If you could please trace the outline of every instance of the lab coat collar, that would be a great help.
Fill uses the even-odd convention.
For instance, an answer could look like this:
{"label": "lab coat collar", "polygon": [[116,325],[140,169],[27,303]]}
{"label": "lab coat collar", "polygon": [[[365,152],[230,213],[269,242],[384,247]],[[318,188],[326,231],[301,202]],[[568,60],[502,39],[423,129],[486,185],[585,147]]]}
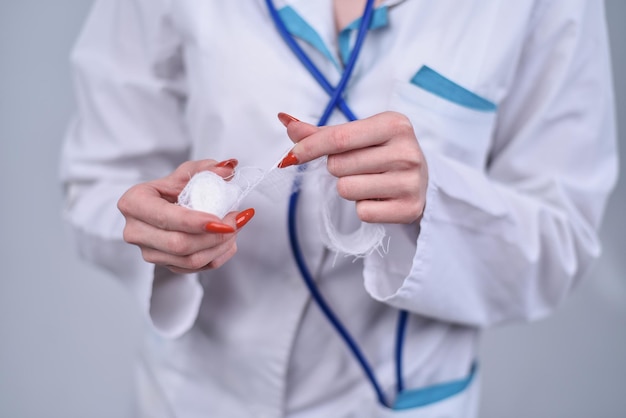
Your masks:
{"label": "lab coat collar", "polygon": [[[275,2],[277,8],[288,6],[296,7],[299,9],[304,10],[303,5],[309,3],[313,8],[321,4],[327,9],[331,10],[332,15],[332,0],[319,0],[315,1],[307,0],[279,0]],[[379,6],[384,6],[391,7],[399,4],[407,0],[384,0]]]}
{"label": "lab coat collar", "polygon": [[335,32],[333,10],[333,0],[289,0],[284,3],[294,8],[308,23],[318,34],[326,45],[332,45],[335,38]]}
{"label": "lab coat collar", "polygon": [[[319,35],[325,40],[332,39],[335,35],[335,29],[333,24],[329,25],[329,22],[334,22],[333,9],[333,0],[318,0],[314,1],[308,0],[284,0],[275,2],[278,9],[287,6],[291,6],[301,14],[301,16],[306,17],[307,22],[318,31]],[[407,0],[385,0],[377,7],[384,7],[391,8]]]}
{"label": "lab coat collar", "polygon": [[[338,66],[337,48],[328,48],[328,46],[335,44],[337,38],[335,32],[333,10],[333,0],[319,0],[315,1],[307,0],[279,0],[274,3],[279,11],[287,7],[292,8],[302,18],[306,20],[306,24],[312,28],[320,38],[323,45],[317,45],[316,48],[334,62],[335,66]],[[385,0],[376,8],[384,8],[388,9],[401,3],[407,0]],[[345,32],[349,28],[345,28],[339,36],[345,38]],[[347,51],[343,51],[344,56]],[[316,41],[312,43],[318,44]]]}

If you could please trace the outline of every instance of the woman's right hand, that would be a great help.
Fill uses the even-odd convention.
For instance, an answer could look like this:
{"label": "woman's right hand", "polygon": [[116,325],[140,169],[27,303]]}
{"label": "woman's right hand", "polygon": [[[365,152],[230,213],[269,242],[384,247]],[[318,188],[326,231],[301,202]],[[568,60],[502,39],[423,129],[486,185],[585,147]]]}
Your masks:
{"label": "woman's right hand", "polygon": [[221,219],[214,215],[185,208],[176,204],[178,196],[193,175],[202,171],[211,171],[225,178],[232,175],[237,164],[237,160],[227,160],[219,163],[213,160],[183,162],[172,174],[160,179],[139,184],[129,189],[118,201],[118,208],[126,219],[124,231],[124,241],[139,246],[145,261],[163,266],[176,273],[191,273],[220,267],[236,253],[236,232],[248,222],[254,214],[254,210],[250,209],[240,212],[231,212]]}

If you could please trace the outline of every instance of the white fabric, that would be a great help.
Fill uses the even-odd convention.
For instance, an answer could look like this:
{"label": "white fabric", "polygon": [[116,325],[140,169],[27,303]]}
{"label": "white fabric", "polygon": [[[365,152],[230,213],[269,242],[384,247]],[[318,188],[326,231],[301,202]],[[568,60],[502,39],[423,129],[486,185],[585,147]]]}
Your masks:
{"label": "white fabric", "polygon": [[[613,107],[603,3],[597,0],[497,0],[439,1],[395,0],[389,10],[389,27],[369,32],[346,97],[356,114],[363,118],[390,109],[409,116],[428,160],[429,176],[426,210],[420,225],[385,225],[390,244],[385,258],[374,252],[362,259],[337,258],[325,251],[318,223],[320,198],[313,176],[306,176],[298,214],[302,249],[321,289],[364,350],[386,390],[393,390],[393,334],[397,306],[411,311],[405,354],[407,387],[414,388],[463,377],[475,357],[479,328],[502,323],[541,318],[553,311],[581,278],[601,251],[596,232],[617,172]],[[328,98],[279,38],[261,0],[235,1],[98,0],[73,52],[79,110],[63,151],[62,176],[68,191],[67,220],[74,230],[82,255],[112,271],[135,293],[151,324],[144,361],[156,393],[175,417],[322,417],[368,416],[373,410],[373,393],[352,358],[309,298],[292,259],[285,226],[290,184],[277,188],[273,197],[251,192],[241,204],[256,209],[256,217],[238,233],[238,254],[219,270],[184,277],[168,274],[155,281],[153,268],[142,261],[139,250],[122,242],[123,219],[116,209],[117,198],[133,184],[165,175],[186,159],[238,159],[243,166],[266,167],[291,144],[275,115],[282,110],[314,124]],[[496,113],[479,113],[426,92],[408,82],[423,64],[499,106]],[[288,2],[315,30],[336,55],[330,0]],[[344,234],[359,226],[353,204],[343,201],[333,214]],[[302,44],[332,84],[340,77],[334,64],[308,44]],[[474,414],[459,406],[449,417],[470,417]],[[332,124],[345,121],[335,113]]]}
{"label": "white fabric", "polygon": [[333,215],[338,212],[337,207],[340,203],[340,199],[335,192],[337,183],[337,179],[325,172],[320,180],[319,193],[321,200],[319,204],[320,208],[320,221],[322,228],[321,239],[326,248],[334,252],[338,256],[347,256],[364,257],[371,254],[376,251],[382,256],[385,254],[384,241],[386,234],[385,227],[381,224],[377,224],[361,222],[355,230],[343,233],[340,233]]}
{"label": "white fabric", "polygon": [[195,174],[189,181],[178,197],[178,204],[184,207],[213,214],[221,218],[231,211],[235,210],[240,201],[262,180],[264,172],[260,169],[255,170],[243,170],[255,172],[253,176],[247,176],[240,171],[235,172],[232,178],[225,179],[217,174],[210,171],[205,171]]}
{"label": "white fabric", "polygon": [[[237,209],[240,202],[253,190],[265,194],[271,198],[277,189],[284,186],[285,178],[293,179],[293,175],[282,175],[286,170],[278,168],[276,163],[266,172],[260,168],[248,167],[236,170],[230,178],[225,179],[209,170],[194,174],[178,196],[178,204],[184,207],[213,214],[219,217],[223,217],[229,212]],[[324,198],[319,202],[320,212],[319,222],[321,238],[326,248],[336,253],[336,255],[363,257],[377,250],[382,256],[383,250],[383,240],[385,236],[385,228],[380,224],[372,224],[361,222],[357,229],[348,233],[340,233],[334,223],[333,214],[336,210],[340,197],[335,193],[337,180],[327,172],[325,165],[326,158],[321,158],[308,165],[308,175],[312,176],[311,171],[316,170],[318,194]]]}

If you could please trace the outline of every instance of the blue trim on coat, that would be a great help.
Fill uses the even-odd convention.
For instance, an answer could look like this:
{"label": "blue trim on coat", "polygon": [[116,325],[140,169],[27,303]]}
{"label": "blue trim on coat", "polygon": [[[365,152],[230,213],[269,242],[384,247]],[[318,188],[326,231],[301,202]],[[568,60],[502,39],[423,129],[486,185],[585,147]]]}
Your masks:
{"label": "blue trim on coat", "polygon": [[490,101],[466,89],[443,76],[428,66],[422,66],[416,74],[411,78],[411,83],[433,94],[462,106],[479,111],[490,112],[496,111],[497,105]]}
{"label": "blue trim on coat", "polygon": [[[352,31],[358,30],[361,22],[361,18],[358,18],[340,32],[338,39],[339,52],[343,63],[347,63],[351,52],[350,38]],[[368,29],[371,30],[380,28],[388,25],[388,6],[382,6],[382,7],[375,9]]]}
{"label": "blue trim on coat", "polygon": [[469,373],[465,378],[445,383],[434,385],[423,388],[411,390],[406,390],[399,393],[393,405],[393,410],[402,410],[422,407],[436,403],[444,400],[460,393],[467,389],[473,380],[477,370],[477,363],[473,363]]}
{"label": "blue trim on coat", "polygon": [[308,43],[321,53],[337,66],[336,60],[318,33],[290,6],[286,6],[277,11],[280,17],[280,18],[291,35],[299,38]]}

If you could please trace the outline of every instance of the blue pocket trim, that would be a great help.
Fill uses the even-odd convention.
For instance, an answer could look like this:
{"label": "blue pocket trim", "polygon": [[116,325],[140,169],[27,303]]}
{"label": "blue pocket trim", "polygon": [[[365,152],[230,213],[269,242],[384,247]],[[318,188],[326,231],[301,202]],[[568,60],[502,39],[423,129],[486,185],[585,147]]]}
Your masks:
{"label": "blue pocket trim", "polygon": [[481,97],[448,79],[429,67],[427,66],[422,66],[411,80],[411,83],[431,93],[455,103],[459,105],[479,111],[490,112],[496,111],[497,107],[494,103]]}
{"label": "blue pocket trim", "polygon": [[399,393],[393,405],[393,410],[404,410],[426,406],[441,401],[458,394],[467,389],[474,377],[477,369],[477,364],[473,363],[469,374],[463,379],[435,385],[419,389],[411,390],[406,390]]}

